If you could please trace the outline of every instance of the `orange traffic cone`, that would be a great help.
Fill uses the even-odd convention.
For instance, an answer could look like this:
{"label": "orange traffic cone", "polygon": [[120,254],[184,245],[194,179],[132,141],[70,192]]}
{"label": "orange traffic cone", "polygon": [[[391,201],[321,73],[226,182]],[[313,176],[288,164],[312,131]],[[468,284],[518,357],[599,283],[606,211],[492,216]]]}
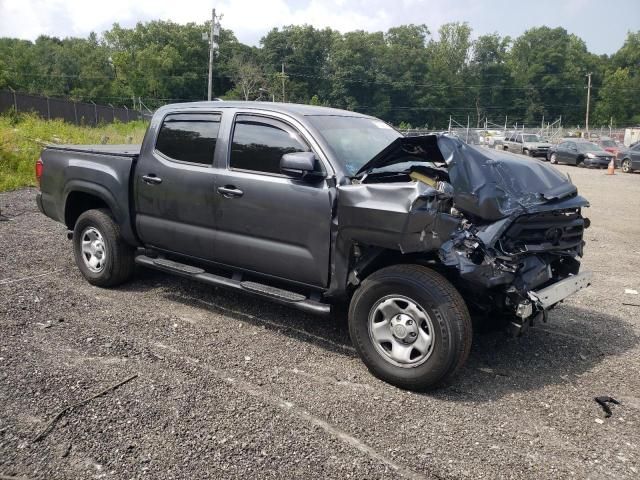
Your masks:
{"label": "orange traffic cone", "polygon": [[614,159],[612,158],[608,166],[607,173],[607,175],[615,175],[615,168]]}

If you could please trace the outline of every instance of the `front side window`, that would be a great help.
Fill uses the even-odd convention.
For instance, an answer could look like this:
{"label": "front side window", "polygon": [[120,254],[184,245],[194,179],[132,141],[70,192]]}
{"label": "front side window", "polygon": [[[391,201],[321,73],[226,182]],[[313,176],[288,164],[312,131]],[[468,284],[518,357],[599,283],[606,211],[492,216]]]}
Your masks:
{"label": "front side window", "polygon": [[524,141],[527,142],[540,142],[542,141],[537,135],[533,134],[527,134],[529,135],[524,135]]}
{"label": "front side window", "polygon": [[234,169],[240,169],[272,174],[280,174],[280,159],[284,154],[296,152],[306,152],[311,151],[299,134],[286,124],[272,119],[261,119],[260,117],[239,115],[236,120],[233,136],[229,166]]}
{"label": "front side window", "polygon": [[156,150],[173,160],[208,165],[212,164],[214,152],[219,130],[221,116],[217,114],[170,114],[165,117],[156,142]]}
{"label": "front side window", "polygon": [[582,152],[600,152],[604,150],[599,146],[593,143],[589,143],[585,142],[586,143],[580,143],[579,146],[579,151]]}

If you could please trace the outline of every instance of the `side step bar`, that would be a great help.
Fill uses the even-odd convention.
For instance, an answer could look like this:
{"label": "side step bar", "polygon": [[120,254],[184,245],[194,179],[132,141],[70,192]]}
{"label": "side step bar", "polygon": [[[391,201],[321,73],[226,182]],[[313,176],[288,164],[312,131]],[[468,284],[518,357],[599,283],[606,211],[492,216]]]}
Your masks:
{"label": "side step bar", "polygon": [[145,255],[139,255],[134,258],[136,263],[143,266],[163,271],[202,282],[214,286],[219,286],[234,289],[265,298],[278,303],[289,306],[311,313],[323,315],[329,314],[331,310],[330,305],[310,299],[298,293],[254,282],[237,280],[209,273],[200,268],[162,258],[152,258]]}

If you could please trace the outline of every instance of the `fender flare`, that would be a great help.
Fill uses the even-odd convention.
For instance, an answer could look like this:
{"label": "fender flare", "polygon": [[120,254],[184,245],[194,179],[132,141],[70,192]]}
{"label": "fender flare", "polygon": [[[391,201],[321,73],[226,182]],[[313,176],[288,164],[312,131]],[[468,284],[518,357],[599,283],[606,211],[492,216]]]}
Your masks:
{"label": "fender flare", "polygon": [[63,210],[61,213],[61,218],[66,221],[66,215],[68,200],[70,195],[75,192],[81,192],[93,195],[105,202],[111,211],[117,223],[121,225],[127,221],[124,213],[113,195],[108,189],[101,185],[89,181],[75,179],[77,180],[70,180],[65,186],[63,193],[64,202],[63,203]]}

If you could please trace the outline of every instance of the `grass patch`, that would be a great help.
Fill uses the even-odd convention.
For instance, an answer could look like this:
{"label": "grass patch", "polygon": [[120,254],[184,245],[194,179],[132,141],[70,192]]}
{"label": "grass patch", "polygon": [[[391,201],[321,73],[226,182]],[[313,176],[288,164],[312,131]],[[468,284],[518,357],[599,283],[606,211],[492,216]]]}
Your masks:
{"label": "grass patch", "polygon": [[96,144],[105,143],[110,144],[141,143],[147,127],[147,121],[107,124],[96,127],[79,126],[67,123],[61,120],[44,120],[35,115],[27,114],[0,115],[0,192],[27,186],[32,186],[36,185],[34,166],[45,144],[51,143],[62,144]]}

